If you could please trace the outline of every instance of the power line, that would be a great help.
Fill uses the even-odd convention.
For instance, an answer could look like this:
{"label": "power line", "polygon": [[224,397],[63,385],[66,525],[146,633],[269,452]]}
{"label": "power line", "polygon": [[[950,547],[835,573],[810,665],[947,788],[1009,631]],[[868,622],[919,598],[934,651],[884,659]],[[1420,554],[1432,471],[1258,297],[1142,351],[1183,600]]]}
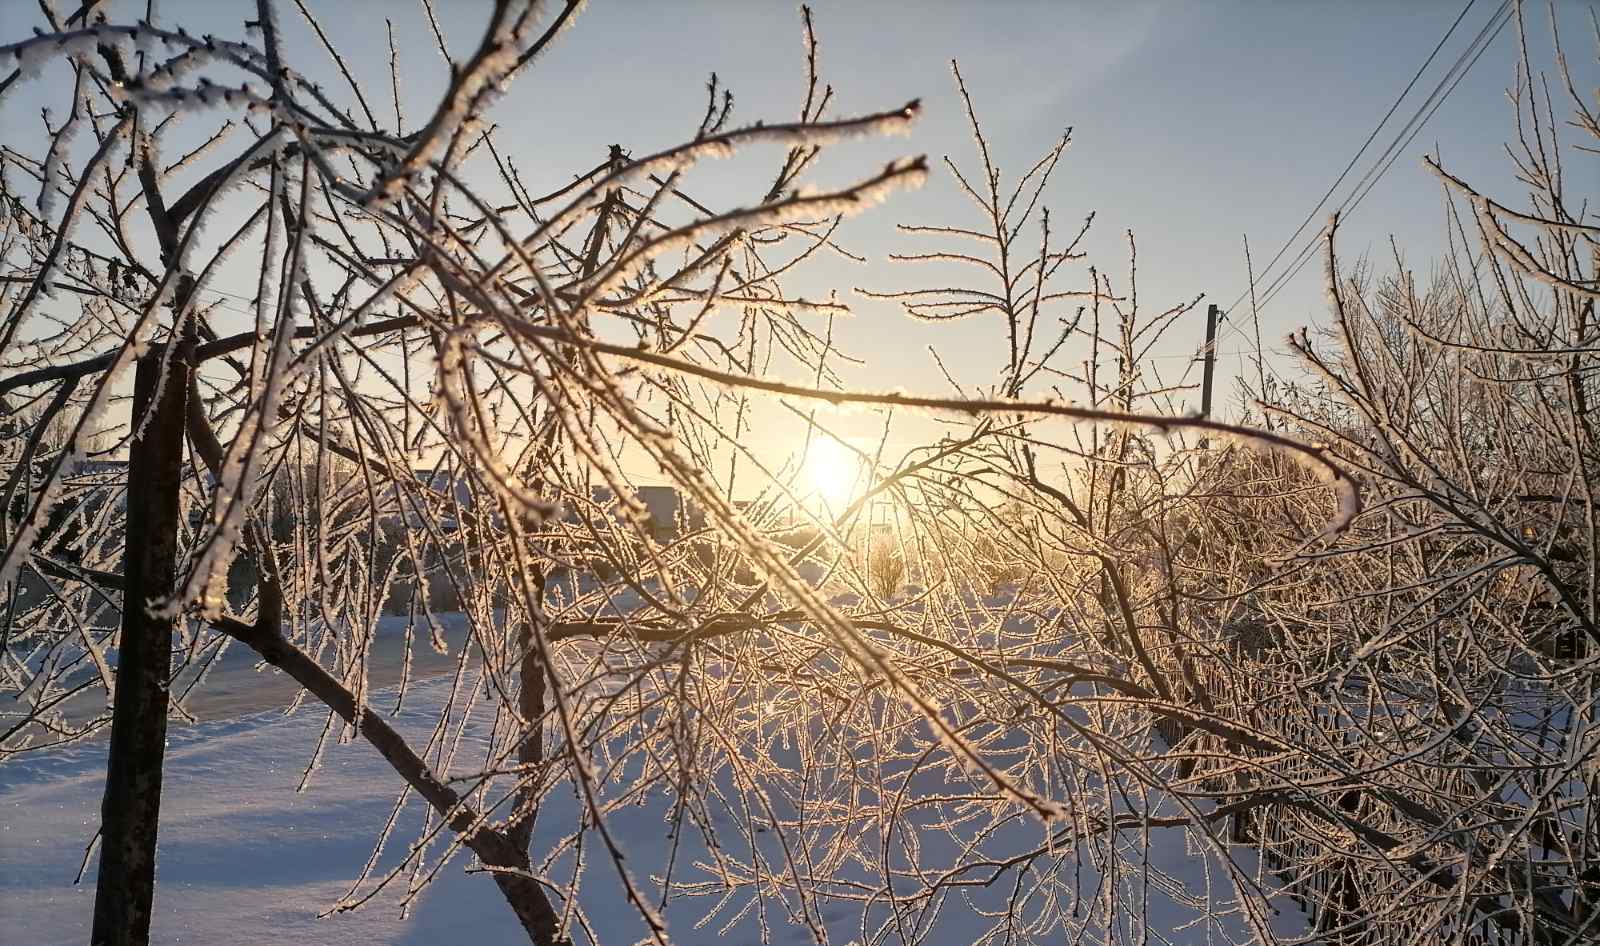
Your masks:
{"label": "power line", "polygon": [[[1510,18],[1511,0],[1504,0],[1421,105],[1336,209],[1340,214],[1355,210],[1371,191],[1498,36]],[[1257,305],[1258,309],[1264,307],[1304,268],[1326,232],[1325,226],[1302,246],[1287,266],[1268,286]],[[1477,0],[1470,0],[1444,37],[1366,142],[1329,192],[1333,192],[1390,117]],[[1257,286],[1327,200],[1325,195],[1294,234],[1268,265],[1256,282]],[[1248,286],[1227,310],[1231,312],[1251,291]],[[1228,323],[1230,332],[1243,333],[1236,323]]]}
{"label": "power line", "polygon": [[[1457,16],[1446,33],[1392,104],[1336,179],[1262,270],[1263,275],[1268,274],[1332,196],[1367,150],[1450,38],[1477,0],[1469,0]],[[1248,289],[1226,308],[1230,311],[1248,294]]]}
{"label": "power line", "polygon": [[[1149,354],[1142,357],[1140,361],[1163,361],[1181,359],[1185,359],[1192,362],[1199,360],[1197,355],[1180,352],[1171,353]],[[1215,351],[1216,357],[1240,356],[1246,354],[1255,354],[1257,350],[1253,347],[1224,350]]]}
{"label": "power line", "polygon": [[[1438,90],[1421,106],[1428,112],[1409,123],[1401,134],[1406,136],[1404,141],[1391,146],[1379,159],[1383,164],[1374,177],[1371,170],[1356,186],[1360,191],[1346,201],[1349,211],[1354,211],[1371,192],[1410,143],[1493,43],[1510,19],[1511,1],[1507,0],[1457,61],[1456,67],[1441,80],[1442,96]],[[1259,305],[1264,306],[1294,278],[1312,258],[1327,228],[1323,228],[1297,255],[1295,264],[1269,287]],[[1340,213],[1347,209],[1341,205]],[[1469,53],[1472,59],[1465,60]]]}

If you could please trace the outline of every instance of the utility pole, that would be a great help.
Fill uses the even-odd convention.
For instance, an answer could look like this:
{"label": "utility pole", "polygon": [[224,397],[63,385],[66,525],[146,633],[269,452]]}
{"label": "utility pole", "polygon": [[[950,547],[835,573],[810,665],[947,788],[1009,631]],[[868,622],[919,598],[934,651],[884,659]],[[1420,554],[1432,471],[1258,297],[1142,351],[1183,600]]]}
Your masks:
{"label": "utility pole", "polygon": [[1219,322],[1220,310],[1216,304],[1209,304],[1207,312],[1206,339],[1203,354],[1203,376],[1201,402],[1201,416],[1210,419],[1211,412],[1216,351],[1216,330]]}
{"label": "utility pole", "polygon": [[149,942],[168,709],[173,630],[179,617],[152,613],[151,606],[172,596],[176,580],[179,501],[187,398],[194,344],[191,338],[177,342],[162,383],[163,347],[157,346],[137,362],[131,419],[135,429],[149,416],[130,448],[122,613],[106,786],[101,817],[101,847],[91,946],[143,946]]}

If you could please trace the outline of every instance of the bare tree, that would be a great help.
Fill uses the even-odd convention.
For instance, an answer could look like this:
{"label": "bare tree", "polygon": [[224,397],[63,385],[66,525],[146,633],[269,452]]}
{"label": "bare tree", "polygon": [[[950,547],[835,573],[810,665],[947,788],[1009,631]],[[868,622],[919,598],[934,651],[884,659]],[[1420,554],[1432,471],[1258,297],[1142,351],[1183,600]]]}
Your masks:
{"label": "bare tree", "polygon": [[[1594,285],[1597,228],[1586,222],[1588,195],[1573,191],[1563,177],[1564,152],[1589,161],[1584,146],[1564,145],[1548,80],[1532,72],[1523,34],[1513,101],[1519,133],[1509,152],[1528,191],[1527,211],[1511,210],[1429,161],[1450,196],[1451,254],[1423,281],[1395,254],[1392,273],[1376,277],[1368,264],[1344,271],[1332,251],[1336,221],[1328,227],[1328,268],[1334,320],[1324,339],[1290,339],[1319,385],[1272,408],[1296,428],[1331,442],[1364,479],[1372,508],[1295,591],[1272,592],[1264,610],[1284,630],[1285,652],[1301,669],[1282,682],[1304,694],[1286,723],[1321,734],[1349,766],[1340,802],[1374,829],[1356,836],[1356,847],[1312,835],[1323,859],[1342,860],[1376,940],[1423,930],[1458,941],[1495,925],[1530,942],[1567,943],[1592,939],[1600,919],[1592,844],[1596,760],[1591,665],[1596,653],[1594,491],[1600,470],[1590,406],[1595,396]],[[1591,138],[1600,130],[1567,70],[1557,37],[1558,64],[1576,129]]]}
{"label": "bare tree", "polygon": [[[1589,405],[1595,393],[1594,301],[1595,227],[1585,220],[1589,195],[1563,181],[1563,161],[1593,148],[1563,144],[1549,82],[1532,71],[1524,34],[1513,99],[1519,133],[1509,152],[1529,192],[1526,211],[1510,210],[1429,161],[1449,195],[1450,254],[1420,280],[1396,251],[1391,272],[1380,276],[1369,262],[1345,269],[1334,254],[1337,219],[1326,230],[1331,326],[1289,339],[1309,373],[1265,404],[1277,428],[1329,443],[1361,482],[1366,510],[1339,539],[1284,565],[1309,531],[1304,477],[1287,477],[1273,460],[1221,464],[1209,544],[1230,563],[1257,549],[1280,562],[1269,570],[1241,567],[1204,599],[1229,628],[1227,658],[1208,667],[1205,678],[1219,707],[1257,742],[1191,733],[1180,744],[1195,768],[1250,808],[1238,824],[1317,919],[1319,929],[1340,942],[1398,941],[1574,943],[1593,939],[1600,917],[1595,900],[1592,806],[1596,750],[1592,735],[1595,557],[1592,485],[1600,475]],[[1556,37],[1557,60],[1577,130],[1590,137],[1598,130],[1567,69]],[[1273,500],[1253,484],[1275,484]]]}
{"label": "bare tree", "polygon": [[[1067,139],[1009,190],[983,151],[983,180],[956,177],[986,218],[985,230],[939,229],[933,236],[977,240],[989,257],[943,253],[995,276],[999,290],[944,289],[898,295],[913,316],[997,318],[1009,352],[995,382],[944,397],[842,390],[828,322],[845,304],[792,297],[782,282],[816,255],[842,254],[841,221],[928,173],[916,158],[820,191],[801,185],[822,149],[845,137],[906,131],[919,105],[836,118],[805,13],[806,86],[796,120],[739,125],[717,79],[681,144],[614,148],[577,174],[534,187],[488,121],[492,105],[569,23],[577,7],[497,0],[477,46],[457,59],[433,30],[451,81],[430,112],[409,118],[393,56],[387,91],[364,87],[304,3],[294,24],[259,0],[238,39],[203,36],[86,4],[1,50],[5,89],[48,70],[71,100],[33,144],[5,146],[0,396],[44,405],[6,435],[4,687],[22,706],[0,737],[4,755],[64,744],[112,727],[95,941],[147,941],[166,717],[227,646],[243,646],[295,681],[328,718],[303,782],[331,739],[365,739],[404,785],[372,857],[335,908],[352,910],[393,887],[407,904],[464,849],[488,872],[533,943],[597,938],[580,895],[596,849],[650,937],[667,941],[666,906],[699,900],[702,923],[755,926],[764,942],[781,916],[826,943],[832,907],[854,907],[864,940],[928,941],[945,911],[976,909],[982,942],[1048,938],[1093,925],[1121,938],[1129,910],[1162,894],[1146,858],[1152,829],[1185,830],[1229,882],[1190,910],[1219,927],[1232,909],[1264,940],[1270,900],[1218,827],[1250,808],[1302,809],[1352,831],[1364,824],[1326,804],[1353,769],[1316,754],[1309,796],[1243,780],[1284,744],[1249,732],[1200,667],[1221,652],[1211,573],[1189,571],[1206,534],[1207,467],[1182,438],[1228,436],[1267,450],[1285,478],[1304,468],[1332,482],[1300,494],[1297,524],[1320,543],[1357,516],[1356,486],[1325,450],[1285,435],[1178,415],[1169,386],[1141,369],[1150,344],[1194,306],[1191,299],[1150,316],[1139,306],[1132,263],[1125,291],[1092,267],[1079,287],[1052,289],[1081,257],[1051,233],[1040,199]],[[951,434],[888,463],[879,447],[864,494],[794,544],[792,478],[744,445],[757,412],[802,416],[827,403],[952,416]],[[445,586],[468,624],[447,699],[421,742],[400,734],[367,675],[381,615],[397,582],[413,581],[405,642],[447,649],[427,586]],[[131,449],[126,502],[105,502],[58,556],[48,517],[73,482],[88,436],[105,428]],[[850,538],[872,500],[888,496],[906,515],[895,541],[919,594],[839,596],[839,589],[872,590]],[[716,208],[690,187],[698,163],[776,145],[776,170],[745,207]],[[630,871],[616,812],[663,797],[670,858],[649,878]],[[670,528],[655,528],[631,470],[665,476],[682,502]],[[377,868],[412,795],[430,812],[398,864]],[[579,810],[535,850],[534,829],[567,796]],[[252,294],[241,311],[223,289],[242,258]],[[296,63],[325,59],[338,88],[314,84]],[[1021,579],[1012,594],[993,595],[997,564]],[[65,439],[41,435],[59,415],[74,418]],[[1074,340],[1088,346],[1082,364],[1059,367]],[[1150,742],[1164,720],[1174,749]]]}
{"label": "bare tree", "polygon": [[[1060,846],[1089,835],[1093,862],[1128,881],[1082,914],[1019,897],[993,901],[996,942],[1015,929],[1115,927],[1117,914],[1146,915],[1158,889],[1148,852],[1176,844],[1213,855],[1230,884],[1233,909],[1267,942],[1273,898],[1293,899],[1329,941],[1584,942],[1600,921],[1594,900],[1592,686],[1595,567],[1591,484],[1600,480],[1592,428],[1596,235],[1585,194],[1562,179],[1563,159],[1593,148],[1561,149],[1548,83],[1531,75],[1525,46],[1517,84],[1517,169],[1531,189],[1528,211],[1511,210],[1433,165],[1455,198],[1452,253],[1425,291],[1405,269],[1375,281],[1368,266],[1341,272],[1328,234],[1332,353],[1304,334],[1293,340],[1311,379],[1253,385],[1275,396],[1252,410],[1272,430],[1330,445],[1361,482],[1364,512],[1342,518],[1311,471],[1220,437],[1081,424],[1068,437],[1019,413],[1011,426],[976,422],[931,479],[964,495],[939,507],[967,510],[982,523],[965,554],[996,572],[1029,562],[1012,610],[1048,617],[1043,627],[977,642],[995,699],[1014,698],[1013,716],[1047,720],[1017,757],[1042,767],[1043,745],[1067,746],[1055,767],[1104,792],[1073,800],[1089,824],[1034,847],[978,830],[948,872],[925,872],[924,897],[978,873],[990,885],[1014,870],[1045,886],[1073,865]],[[1080,287],[1054,290],[1043,277],[1072,261],[1077,242],[1053,251],[1048,215],[1038,217],[1042,249],[1023,257],[1015,244],[1060,151],[1052,151],[1017,183],[1003,187],[975,118],[980,170],[957,176],[983,224],[903,229],[954,244],[900,260],[965,266],[981,279],[890,293],[914,317],[996,319],[1010,344],[995,390],[1014,395],[1039,382],[1090,405],[1180,417],[1172,400],[1183,384],[1159,377],[1147,354],[1191,301],[1145,317],[1132,278],[1120,293],[1093,267]],[[1596,125],[1558,54],[1577,129],[1592,136]],[[1047,301],[1078,299],[1047,332]],[[1068,367],[1060,353],[1075,335],[1089,354]],[[992,512],[1004,504],[1026,509],[1024,523]],[[1086,718],[1058,725],[1064,706],[1082,707]]]}

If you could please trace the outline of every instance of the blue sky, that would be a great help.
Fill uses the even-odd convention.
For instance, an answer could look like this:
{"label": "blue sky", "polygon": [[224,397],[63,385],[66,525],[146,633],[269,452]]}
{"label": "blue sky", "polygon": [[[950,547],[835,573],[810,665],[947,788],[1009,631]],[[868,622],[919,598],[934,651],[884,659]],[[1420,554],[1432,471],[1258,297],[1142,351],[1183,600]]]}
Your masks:
{"label": "blue sky", "polygon": [[[1020,172],[1072,125],[1075,139],[1046,197],[1059,233],[1096,210],[1090,259],[1119,279],[1126,270],[1125,230],[1133,229],[1139,244],[1140,295],[1148,311],[1199,295],[1227,306],[1246,286],[1241,237],[1248,233],[1259,269],[1302,220],[1455,19],[1466,0],[1393,3],[958,3],[816,1],[824,78],[836,88],[837,114],[878,110],[921,97],[925,116],[911,137],[841,144],[818,168],[814,183],[841,185],[897,155],[928,153],[936,168],[929,184],[850,224],[844,243],[874,259],[866,268],[824,263],[797,285],[809,297],[832,287],[911,288],[925,275],[882,261],[887,252],[908,249],[895,222],[977,224],[937,160],[946,153],[967,166],[974,153],[948,64],[958,58],[1001,169]],[[700,118],[707,75],[715,70],[736,96],[735,124],[793,119],[804,90],[798,7],[794,3],[693,0],[658,3],[596,1],[509,94],[493,116],[527,177],[553,186],[598,162],[613,141],[640,155],[685,139]],[[1391,234],[1421,273],[1439,253],[1444,233],[1440,190],[1419,159],[1437,147],[1449,168],[1515,205],[1521,198],[1500,143],[1514,130],[1505,91],[1513,79],[1515,24],[1499,37],[1343,228],[1344,256],[1386,255]],[[966,381],[992,380],[1003,361],[1003,334],[993,321],[934,325],[910,322],[890,305],[851,299],[859,314],[835,332],[844,347],[873,366],[846,377],[862,387],[943,388],[926,347],[936,346]],[[311,4],[383,111],[388,110],[384,17],[395,20],[413,128],[444,81],[443,67],[416,5],[369,0]],[[1313,262],[1262,314],[1267,345],[1325,316],[1319,263]],[[1387,142],[1499,4],[1479,0],[1377,143]],[[1598,85],[1588,6],[1562,2],[1555,9],[1581,91]],[[229,3],[162,0],[163,18],[187,22],[191,31],[238,35],[247,10]],[[777,154],[692,177],[687,188],[748,203],[751,184],[768,176]],[[481,34],[485,4],[435,0],[451,50],[464,55]],[[1204,304],[1171,335],[1158,363],[1164,375],[1183,370],[1203,335]],[[27,121],[50,91],[47,82],[13,95],[0,112],[0,124]],[[1529,9],[1530,50],[1540,65],[1550,61],[1548,10]],[[1569,151],[1569,175],[1582,189],[1593,185],[1596,158]],[[1248,336],[1224,330],[1223,375],[1238,369]],[[33,24],[32,5],[18,3],[0,13],[6,37]],[[300,47],[301,69],[337,81],[314,48]],[[292,4],[279,4],[285,24],[301,24]],[[1377,154],[1375,147],[1335,201]]]}
{"label": "blue sky", "polygon": [[[871,110],[920,96],[926,115],[911,138],[841,149],[820,175],[834,183],[896,151],[971,161],[972,146],[951,78],[948,60],[958,58],[1001,167],[1021,171],[1069,125],[1075,137],[1048,199],[1060,228],[1098,210],[1091,252],[1114,275],[1125,269],[1124,230],[1133,229],[1139,243],[1141,295],[1157,306],[1197,295],[1229,305],[1247,286],[1241,236],[1249,233],[1258,266],[1294,231],[1461,11],[1463,2],[1245,3],[823,3],[814,4],[824,69],[843,110]],[[585,102],[550,102],[544,117],[517,122],[542,149],[555,126],[576,167],[612,140],[643,148],[673,140],[697,114],[705,74],[714,68],[736,92],[740,120],[789,117],[801,90],[798,18],[792,3],[591,4],[574,30],[524,82],[538,94],[582,76]],[[1513,130],[1505,89],[1512,82],[1515,28],[1507,27],[1344,226],[1345,255],[1387,254],[1390,234],[1421,271],[1439,251],[1444,222],[1439,188],[1419,159],[1435,147],[1460,175],[1514,201],[1519,195],[1499,143]],[[905,356],[907,333],[951,351],[1000,355],[993,325],[906,326],[892,309],[861,303],[857,319],[841,329],[847,345],[876,363]],[[854,226],[850,245],[879,257],[898,246],[892,222],[974,222],[951,181],[938,169],[923,192],[901,196]],[[1313,263],[1262,313],[1268,342],[1324,315],[1319,263]],[[1377,143],[1384,145],[1499,4],[1479,0]],[[1585,5],[1558,6],[1570,58],[1595,86],[1594,46]],[[838,281],[890,288],[915,284],[911,270],[878,263],[867,273],[843,272]],[[1529,9],[1530,48],[1537,59],[1549,59],[1547,11]],[[1173,338],[1177,365],[1203,336],[1203,311]],[[925,355],[905,365],[907,384],[935,379]],[[1231,334],[1222,350],[1244,348],[1245,338]],[[1352,184],[1379,150],[1375,147],[1344,186]]]}
{"label": "blue sky", "polygon": [[[928,153],[936,171],[923,191],[901,195],[850,225],[846,244],[876,259],[868,268],[822,265],[808,294],[825,287],[909,288],[924,274],[881,261],[892,250],[908,251],[893,223],[979,223],[937,161],[944,154],[970,166],[974,149],[948,65],[958,59],[1001,169],[1021,172],[1070,125],[1075,138],[1047,197],[1059,232],[1097,210],[1090,258],[1120,279],[1126,268],[1125,230],[1138,238],[1141,297],[1150,310],[1203,294],[1226,307],[1248,286],[1241,239],[1249,234],[1258,269],[1294,231],[1461,12],[1464,2],[1035,3],[818,2],[814,9],[825,79],[836,87],[841,112],[875,110],[919,96],[925,114],[911,138],[842,145],[818,171],[819,182],[838,184],[896,154]],[[613,140],[640,151],[677,141],[698,118],[706,75],[714,69],[737,95],[736,121],[790,119],[802,93],[799,17],[796,4],[707,2],[593,3],[509,100],[518,107],[500,120],[555,167],[584,168]],[[1444,217],[1439,186],[1420,162],[1435,147],[1458,174],[1517,204],[1521,196],[1500,143],[1514,130],[1505,91],[1514,78],[1515,24],[1504,30],[1340,231],[1346,258],[1370,252],[1386,261],[1392,235],[1412,265],[1424,273],[1442,248]],[[861,387],[944,388],[926,347],[934,345],[963,381],[993,379],[1003,360],[1003,334],[996,323],[914,324],[887,304],[853,300],[858,316],[836,329],[844,347],[872,365],[848,378]],[[1479,0],[1334,200],[1340,201],[1499,5]],[[1321,260],[1314,260],[1262,313],[1264,341],[1271,347],[1293,329],[1325,318]],[[1556,10],[1581,89],[1596,87],[1595,48],[1586,5],[1563,3]],[[1157,366],[1165,376],[1183,370],[1203,336],[1204,304],[1172,334]],[[1528,12],[1529,47],[1537,62],[1550,61],[1548,12],[1535,5]],[[1223,332],[1222,376],[1239,371],[1250,335]],[[1595,157],[1569,153],[1577,187],[1592,187]],[[871,421],[846,417],[840,422],[859,437],[871,434]]]}

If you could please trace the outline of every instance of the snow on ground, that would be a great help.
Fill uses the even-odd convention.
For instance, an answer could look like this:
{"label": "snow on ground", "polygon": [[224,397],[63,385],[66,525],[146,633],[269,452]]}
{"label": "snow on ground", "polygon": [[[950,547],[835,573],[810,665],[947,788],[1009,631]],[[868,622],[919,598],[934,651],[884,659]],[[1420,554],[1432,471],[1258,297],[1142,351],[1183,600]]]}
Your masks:
{"label": "snow on ground", "polygon": [[[471,943],[480,946],[528,942],[489,877],[464,872],[469,858],[462,854],[444,869],[407,919],[399,916],[399,890],[381,895],[360,911],[317,917],[345,893],[365,862],[391,808],[401,781],[365,741],[329,745],[307,791],[295,790],[326,715],[309,708],[287,717],[277,710],[232,720],[171,728],[164,785],[152,942],[201,944],[370,943],[414,944]],[[85,943],[89,938],[96,868],[92,858],[81,883],[74,884],[85,846],[94,835],[102,791],[106,744],[102,740],[21,757],[0,767],[0,943],[33,946]],[[611,866],[597,855],[585,873],[585,906],[602,942],[635,943],[647,930],[625,905]],[[610,823],[624,842],[633,876],[642,878],[667,859],[660,804],[616,813]],[[418,746],[453,681],[441,676],[412,686],[395,727]],[[380,866],[394,865],[421,821],[422,805],[413,801]],[[685,943],[715,938],[691,929],[704,900],[667,913]],[[557,825],[573,816],[570,800],[555,797],[540,819]],[[787,928],[781,917],[775,921],[779,942],[808,942],[804,927]]]}
{"label": "snow on ground", "polygon": [[[257,671],[241,654],[216,667],[203,688],[217,690],[210,703],[192,704],[209,721],[169,730],[153,943],[473,943],[527,942],[489,877],[464,871],[470,859],[463,854],[447,865],[407,918],[400,915],[402,884],[356,911],[318,917],[344,894],[367,860],[400,788],[399,778],[365,741],[329,745],[308,790],[295,791],[327,714],[311,704],[289,717],[279,709],[223,720],[217,715],[284,704],[294,687],[271,670]],[[0,766],[0,943],[28,946],[87,942],[97,864],[92,857],[81,883],[73,882],[98,821],[106,746],[102,739],[58,750],[25,755]],[[1197,915],[1193,897],[1226,911],[1226,885],[1213,858],[1190,852],[1181,831],[1160,833],[1150,862],[1183,881],[1184,891],[1152,891],[1145,912],[1154,943],[1228,943],[1246,939],[1238,919],[1189,927]],[[610,863],[596,854],[585,868],[583,904],[603,943],[638,941],[647,930],[626,906]],[[616,812],[608,821],[624,845],[632,875],[644,882],[666,862],[665,799]],[[394,726],[420,747],[453,680],[445,674],[413,683]],[[676,942],[716,941],[722,921],[694,930],[707,899],[671,905],[666,914]],[[982,920],[947,907],[929,944],[969,944],[983,927]],[[422,805],[412,801],[379,867],[395,864],[423,819]],[[558,794],[547,801],[534,847],[575,815],[572,799]],[[775,904],[767,921],[777,943],[810,943],[810,933]],[[854,910],[830,908],[824,918],[834,943],[860,939],[859,917]],[[722,937],[727,942],[756,942],[754,912]],[[1275,924],[1290,934],[1302,923],[1286,908]],[[374,695],[373,704],[386,711],[395,705],[393,692]],[[1089,857],[1082,851],[1088,891],[1097,886]],[[443,673],[451,661],[426,669]]]}
{"label": "snow on ground", "polygon": [[[489,879],[448,868],[425,899],[450,904],[446,912],[424,907],[404,921],[390,903],[318,920],[316,914],[343,895],[365,861],[397,794],[398,778],[365,742],[330,746],[310,789],[297,795],[295,789],[324,716],[307,711],[286,718],[277,712],[171,730],[165,777],[153,943],[351,943],[526,942]],[[97,741],[56,752],[18,759],[0,767],[0,930],[0,939],[19,946],[87,942],[93,903],[95,864],[92,860],[82,883],[72,884],[84,849],[95,831],[103,782],[105,742]],[[417,686],[424,699],[449,685],[446,677]]]}

